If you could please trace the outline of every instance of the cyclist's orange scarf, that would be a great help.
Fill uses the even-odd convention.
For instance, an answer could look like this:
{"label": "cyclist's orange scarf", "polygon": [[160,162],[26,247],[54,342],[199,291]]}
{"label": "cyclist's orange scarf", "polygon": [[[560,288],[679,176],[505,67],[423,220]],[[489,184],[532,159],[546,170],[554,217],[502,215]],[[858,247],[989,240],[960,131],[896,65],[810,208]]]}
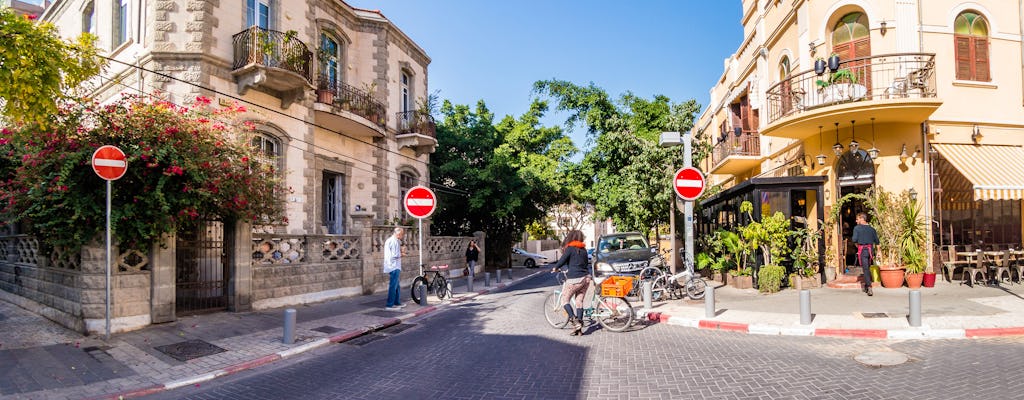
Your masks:
{"label": "cyclist's orange scarf", "polygon": [[583,249],[585,247],[584,243],[583,243],[579,241],[571,241],[565,246],[568,247],[575,247]]}

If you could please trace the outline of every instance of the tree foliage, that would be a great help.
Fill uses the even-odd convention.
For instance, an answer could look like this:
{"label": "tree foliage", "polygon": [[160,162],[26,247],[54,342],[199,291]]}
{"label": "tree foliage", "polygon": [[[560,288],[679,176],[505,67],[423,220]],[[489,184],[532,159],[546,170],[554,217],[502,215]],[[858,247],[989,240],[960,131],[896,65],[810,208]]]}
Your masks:
{"label": "tree foliage", "polygon": [[564,196],[567,178],[566,162],[577,149],[559,127],[542,127],[540,121],[547,109],[546,102],[534,101],[526,113],[516,118],[507,116],[497,123],[482,100],[474,108],[445,101],[440,108],[441,118],[437,128],[438,149],[431,157],[431,178],[449,188],[438,190],[438,209],[432,220],[433,234],[460,235],[480,230],[488,233],[488,263],[499,266],[509,257],[511,246],[530,223],[541,220],[545,215],[545,210]]}
{"label": "tree foliage", "polygon": [[25,122],[46,123],[48,116],[58,113],[58,104],[83,83],[97,74],[102,66],[100,59],[96,57],[95,36],[87,33],[83,34],[73,41],[67,41],[59,37],[55,27],[48,23],[33,23],[34,17],[17,15],[11,8],[0,7],[0,63],[0,112],[13,122]]}

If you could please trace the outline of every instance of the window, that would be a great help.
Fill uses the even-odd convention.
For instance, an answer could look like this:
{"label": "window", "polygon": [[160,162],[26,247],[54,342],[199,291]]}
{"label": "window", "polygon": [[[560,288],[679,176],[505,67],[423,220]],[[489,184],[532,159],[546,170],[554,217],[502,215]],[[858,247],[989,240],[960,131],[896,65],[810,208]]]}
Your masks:
{"label": "window", "polygon": [[791,66],[788,56],[783,56],[779,64],[779,79],[781,83],[780,91],[781,93],[781,113],[783,116],[791,113],[793,104],[793,96],[792,83],[789,79],[791,72]]}
{"label": "window", "polygon": [[[871,50],[867,16],[860,12],[853,12],[842,17],[833,28],[832,35],[833,52],[840,57],[842,63],[841,68],[849,69],[857,78],[858,83],[867,88],[871,88],[870,60]],[[863,58],[857,61],[846,61]]]}
{"label": "window", "polygon": [[328,234],[345,234],[344,213],[344,175],[324,171],[322,181],[323,226],[326,228]]}
{"label": "window", "polygon": [[991,80],[989,65],[989,44],[988,35],[989,29],[986,19],[982,16],[973,12],[963,12],[954,20],[954,31],[956,67],[956,78],[962,80],[969,80],[987,82]]}
{"label": "window", "polygon": [[409,74],[402,70],[401,77],[401,111],[406,112],[410,111],[411,105],[410,80]]}
{"label": "window", "polygon": [[276,171],[281,171],[281,165],[280,158],[282,153],[280,140],[270,135],[263,133],[258,133],[252,138],[251,145],[256,148],[258,160],[262,163],[274,167]]}
{"label": "window", "polygon": [[128,41],[129,26],[128,21],[129,16],[128,3],[129,0],[114,0],[113,7],[113,18],[112,49],[115,48]]}
{"label": "window", "polygon": [[342,49],[338,41],[331,35],[322,31],[320,39],[320,65],[322,78],[330,88],[336,88],[341,78],[342,71],[339,67],[342,53]]}
{"label": "window", "polygon": [[82,33],[95,33],[95,12],[94,3],[90,2],[83,8],[82,19]]}
{"label": "window", "polygon": [[247,0],[246,5],[247,5],[246,14],[247,22],[246,20],[247,27],[257,26],[264,29],[269,29],[270,14],[271,10],[269,0]]}
{"label": "window", "polygon": [[400,201],[404,200],[406,193],[417,184],[417,177],[411,172],[407,171],[403,171],[399,173]]}
{"label": "window", "polygon": [[785,79],[789,76],[791,72],[791,68],[790,61],[788,56],[783,56],[780,62],[779,67],[779,73],[780,73],[779,77],[780,81]]}

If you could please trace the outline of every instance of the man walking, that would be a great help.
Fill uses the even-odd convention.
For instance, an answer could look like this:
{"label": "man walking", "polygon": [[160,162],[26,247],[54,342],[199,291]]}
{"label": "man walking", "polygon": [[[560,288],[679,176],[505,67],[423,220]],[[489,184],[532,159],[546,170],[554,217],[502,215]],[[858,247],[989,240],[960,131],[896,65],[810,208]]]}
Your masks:
{"label": "man walking", "polygon": [[401,263],[401,240],[404,234],[404,229],[400,227],[396,227],[391,235],[386,241],[384,245],[384,257],[383,272],[389,275],[388,295],[386,309],[389,310],[397,310],[406,306],[400,302],[400,285]]}
{"label": "man walking", "polygon": [[857,245],[857,252],[858,264],[862,267],[865,286],[863,290],[869,296],[873,296],[872,285],[870,270],[872,263],[874,248],[879,242],[876,230],[868,224],[866,214],[862,212],[857,214],[856,219],[857,225],[853,228],[852,241]]}

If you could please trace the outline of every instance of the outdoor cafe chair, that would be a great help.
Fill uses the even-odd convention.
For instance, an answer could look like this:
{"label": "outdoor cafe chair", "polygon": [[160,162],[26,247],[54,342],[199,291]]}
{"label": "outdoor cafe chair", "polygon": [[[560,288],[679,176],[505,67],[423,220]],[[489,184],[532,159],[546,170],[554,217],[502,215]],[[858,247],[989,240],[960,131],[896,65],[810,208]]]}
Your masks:
{"label": "outdoor cafe chair", "polygon": [[946,245],[946,255],[942,257],[940,252],[940,257],[943,258],[942,265],[945,272],[945,275],[948,282],[952,282],[953,276],[957,268],[963,268],[968,266],[969,262],[965,260],[957,260],[955,245]]}
{"label": "outdoor cafe chair", "polygon": [[988,264],[988,269],[994,271],[994,274],[988,278],[997,281],[1005,274],[1008,281],[1012,278],[1009,267],[1010,252],[1008,250],[1000,251],[1000,254],[993,257]]}
{"label": "outdoor cafe chair", "polygon": [[983,252],[978,251],[976,254],[975,259],[973,263],[970,262],[964,267],[963,280],[960,284],[967,284],[970,286],[978,282],[977,277],[980,274],[982,278],[982,283],[988,280],[988,268],[986,264],[986,258]]}

